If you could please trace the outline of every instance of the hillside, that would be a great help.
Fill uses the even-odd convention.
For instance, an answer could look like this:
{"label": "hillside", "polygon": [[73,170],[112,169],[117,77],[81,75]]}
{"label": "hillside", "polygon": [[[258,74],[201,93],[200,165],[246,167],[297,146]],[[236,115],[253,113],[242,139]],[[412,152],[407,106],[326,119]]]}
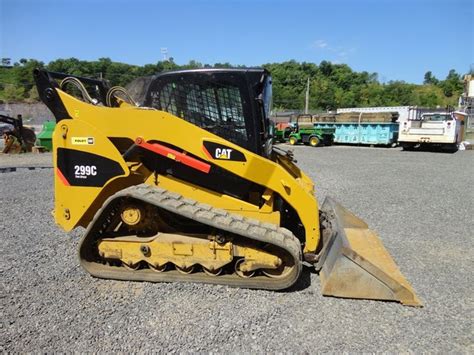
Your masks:
{"label": "hillside", "polygon": [[[451,69],[444,80],[438,80],[430,72],[424,73],[424,85],[411,84],[401,81],[379,82],[377,73],[359,72],[353,71],[347,64],[333,64],[324,60],[320,64],[292,61],[261,65],[271,71],[273,78],[274,107],[278,110],[303,109],[308,77],[310,82],[309,108],[313,110],[323,110],[345,107],[413,105],[428,107],[455,105],[462,90],[461,76]],[[0,103],[23,102],[38,102],[38,95],[33,83],[32,72],[35,67],[44,67],[52,71],[63,72],[82,76],[108,79],[111,84],[124,86],[135,78],[155,74],[165,70],[234,67],[228,63],[218,63],[210,65],[192,61],[185,65],[177,65],[173,60],[140,66],[114,62],[107,58],[101,58],[96,61],[85,61],[74,58],[58,59],[47,64],[34,59],[22,59],[11,66],[0,67]]]}

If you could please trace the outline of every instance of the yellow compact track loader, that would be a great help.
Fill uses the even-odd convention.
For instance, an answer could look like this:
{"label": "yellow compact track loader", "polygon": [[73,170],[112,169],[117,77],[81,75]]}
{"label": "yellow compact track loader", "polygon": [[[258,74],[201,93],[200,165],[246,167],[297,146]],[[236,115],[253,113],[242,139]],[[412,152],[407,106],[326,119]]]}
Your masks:
{"label": "yellow compact track loader", "polygon": [[269,118],[272,90],[270,73],[263,69],[209,69],[167,72],[141,80],[140,101],[137,105],[122,87],[109,87],[106,81],[84,78],[36,69],[34,75],[41,100],[50,108],[57,120],[53,141],[54,152],[55,220],[66,232],[80,226],[86,228],[79,251],[81,265],[93,276],[112,279],[160,282],[183,281],[211,283],[240,287],[273,290],[287,289],[297,282],[304,265],[313,267],[320,272],[322,294],[330,296],[398,301],[405,305],[420,306],[419,300],[376,234],[361,220],[328,197],[319,209],[312,181],[296,166],[292,154],[272,146],[272,133]]}

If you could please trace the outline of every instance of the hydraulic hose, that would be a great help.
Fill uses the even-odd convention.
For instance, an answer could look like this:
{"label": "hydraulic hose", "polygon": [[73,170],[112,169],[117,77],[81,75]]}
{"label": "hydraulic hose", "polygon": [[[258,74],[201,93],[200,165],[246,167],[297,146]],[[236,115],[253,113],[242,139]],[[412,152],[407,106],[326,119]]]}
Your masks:
{"label": "hydraulic hose", "polygon": [[138,105],[132,98],[128,93],[125,88],[118,86],[114,86],[107,92],[106,101],[106,105],[110,107],[112,107],[112,97],[119,97],[115,94],[119,94],[124,97],[126,102],[130,103],[131,105],[138,106]]}
{"label": "hydraulic hose", "polygon": [[85,101],[90,103],[94,105],[98,105],[98,100],[91,97],[88,92],[87,90],[80,80],[74,77],[65,77],[60,83],[60,87],[63,91],[65,89],[64,88],[67,84],[71,84],[75,86],[81,93],[82,96]]}

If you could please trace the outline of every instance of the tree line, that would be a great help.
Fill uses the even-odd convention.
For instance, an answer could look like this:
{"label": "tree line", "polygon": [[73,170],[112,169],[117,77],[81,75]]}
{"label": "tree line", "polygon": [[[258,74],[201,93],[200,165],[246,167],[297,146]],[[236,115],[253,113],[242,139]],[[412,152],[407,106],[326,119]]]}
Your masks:
{"label": "tree line", "polygon": [[[328,110],[343,107],[364,107],[410,105],[433,107],[450,105],[455,106],[463,88],[462,75],[451,69],[444,80],[436,79],[430,70],[424,76],[424,83],[420,85],[399,81],[379,82],[377,73],[359,72],[353,71],[347,64],[334,64],[328,61],[323,61],[319,64],[291,60],[280,63],[270,63],[261,65],[272,73],[274,108],[278,110],[300,110],[304,107],[307,84],[309,78],[309,108],[314,111]],[[113,85],[125,86],[135,78],[152,75],[163,71],[183,69],[244,67],[225,63],[205,64],[192,60],[186,65],[177,65],[173,59],[141,66],[115,62],[108,58],[100,58],[95,61],[87,61],[74,58],[58,59],[47,64],[34,59],[22,59],[12,65],[5,65],[8,61],[2,60],[3,64],[0,68],[0,102],[37,102],[38,98],[32,75],[33,68],[45,68],[51,71],[62,72],[80,76],[106,79]]]}

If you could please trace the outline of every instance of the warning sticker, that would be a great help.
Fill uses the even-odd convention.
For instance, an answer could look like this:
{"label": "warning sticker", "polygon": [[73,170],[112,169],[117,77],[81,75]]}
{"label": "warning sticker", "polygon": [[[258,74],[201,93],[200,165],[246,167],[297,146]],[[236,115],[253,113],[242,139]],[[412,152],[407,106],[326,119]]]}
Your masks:
{"label": "warning sticker", "polygon": [[94,143],[94,137],[71,137],[71,143],[74,145],[93,145]]}

